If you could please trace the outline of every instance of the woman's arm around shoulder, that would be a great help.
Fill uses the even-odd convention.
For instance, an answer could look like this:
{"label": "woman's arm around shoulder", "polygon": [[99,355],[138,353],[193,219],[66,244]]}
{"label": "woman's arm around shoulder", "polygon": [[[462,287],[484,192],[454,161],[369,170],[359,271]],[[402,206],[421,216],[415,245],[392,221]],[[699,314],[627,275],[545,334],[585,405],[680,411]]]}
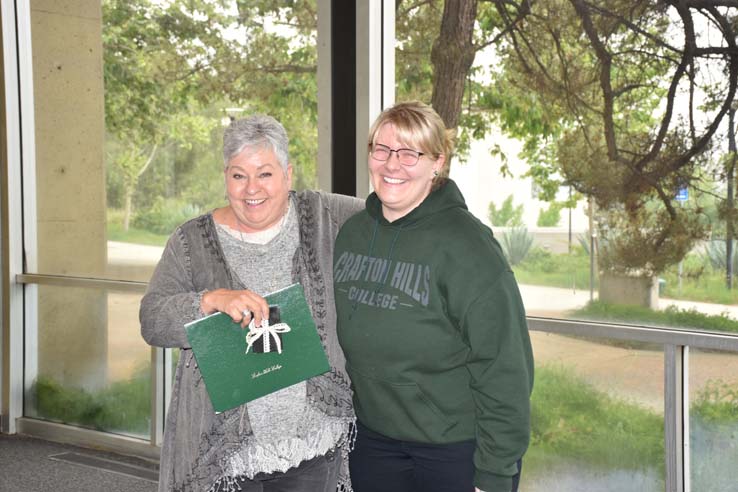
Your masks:
{"label": "woman's arm around shoulder", "polygon": [[343,225],[348,219],[365,208],[365,200],[356,197],[332,193],[321,193],[326,206],[339,227]]}

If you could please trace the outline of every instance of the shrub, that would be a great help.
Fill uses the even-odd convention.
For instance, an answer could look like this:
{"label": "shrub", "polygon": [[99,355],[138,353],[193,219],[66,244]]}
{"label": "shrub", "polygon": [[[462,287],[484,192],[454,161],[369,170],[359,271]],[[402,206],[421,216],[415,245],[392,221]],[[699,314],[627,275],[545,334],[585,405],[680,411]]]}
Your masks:
{"label": "shrub", "polygon": [[533,241],[533,237],[528,232],[526,227],[514,227],[501,235],[501,245],[504,253],[510,265],[516,265],[525,259],[531,248]]}
{"label": "shrub", "polygon": [[523,205],[522,204],[514,208],[512,201],[514,196],[509,195],[504,201],[499,210],[493,202],[490,202],[488,215],[490,222],[493,226],[504,227],[517,227],[522,226]]}
{"label": "shrub", "polygon": [[51,378],[40,376],[32,386],[31,393],[35,396],[37,411],[40,417],[64,423],[74,424],[99,430],[133,432],[144,434],[149,431],[151,407],[150,396],[150,377],[148,371],[141,370],[129,380],[114,383],[106,388],[93,392],[78,388],[65,387]]}
{"label": "shrub", "polygon": [[537,221],[537,226],[542,227],[556,227],[559,223],[561,219],[560,210],[561,212],[561,205],[552,202],[547,210],[540,209]]}
{"label": "shrub", "polygon": [[159,234],[170,234],[177,226],[201,213],[199,207],[173,198],[166,198],[158,197],[150,208],[138,211],[133,220],[133,225],[137,228],[152,232]]}
{"label": "shrub", "polygon": [[526,270],[535,271],[545,273],[551,273],[557,271],[559,268],[559,263],[553,254],[549,251],[540,247],[531,247],[531,248],[522,265]]}
{"label": "shrub", "polygon": [[738,421],[738,387],[731,386],[721,381],[710,380],[698,393],[692,404],[692,411],[694,415],[699,416],[704,422],[725,423],[733,423]]}
{"label": "shrub", "polygon": [[611,321],[627,323],[645,323],[658,326],[689,328],[710,331],[738,333],[738,320],[733,319],[726,315],[712,315],[701,313],[694,309],[680,309],[673,305],[668,306],[664,311],[658,311],[645,307],[629,305],[610,304],[597,300],[588,303],[585,307],[571,313],[571,317],[604,321]]}
{"label": "shrub", "polygon": [[[726,250],[727,241],[723,240],[713,240],[708,242],[703,255],[705,259],[711,266],[714,270],[721,271],[726,270],[727,263]],[[733,272],[738,272],[738,254],[736,254],[735,249],[738,245],[734,241],[733,246],[734,249],[732,257],[733,265]]]}
{"label": "shrub", "polygon": [[577,234],[576,238],[579,245],[584,253],[589,257],[590,251],[590,244],[591,240],[589,231],[588,230],[583,233]]}

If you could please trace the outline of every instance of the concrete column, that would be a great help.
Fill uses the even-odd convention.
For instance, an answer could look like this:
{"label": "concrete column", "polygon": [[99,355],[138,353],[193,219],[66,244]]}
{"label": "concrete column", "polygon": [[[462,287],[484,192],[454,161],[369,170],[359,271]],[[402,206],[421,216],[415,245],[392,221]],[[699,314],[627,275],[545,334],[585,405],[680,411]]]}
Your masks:
{"label": "concrete column", "polygon": [[[37,273],[91,277],[104,276],[106,262],[106,207],[103,151],[104,135],[104,97],[101,0],[31,0],[31,24],[33,63],[33,87],[35,127],[36,233],[35,257]],[[38,375],[50,377],[66,385],[91,389],[105,385],[107,378],[107,312],[106,293],[93,290],[38,286],[37,353]]]}
{"label": "concrete column", "polygon": [[370,191],[367,163],[367,149],[366,140],[370,126],[383,109],[394,103],[395,91],[395,59],[394,55],[395,37],[395,29],[394,0],[378,0],[368,2],[358,1],[356,7],[356,165],[356,195],[363,198],[367,196]]}
{"label": "concrete column", "polygon": [[318,149],[317,176],[318,188],[327,192],[333,191],[332,149],[333,142],[332,137],[332,82],[331,78],[332,68],[331,0],[318,0],[317,5],[318,24],[317,29],[317,89],[318,111]]}
{"label": "concrete column", "polygon": [[321,189],[364,197],[370,192],[368,172],[366,139],[370,125],[382,109],[394,102],[395,1],[391,0],[318,0],[318,125],[319,131],[318,170],[318,182]]}
{"label": "concrete column", "polygon": [[608,272],[601,272],[599,279],[599,300],[607,303],[618,304],[635,305],[654,309],[658,309],[658,302],[659,298],[658,289],[658,277],[644,276],[638,277],[634,276],[620,275]]}

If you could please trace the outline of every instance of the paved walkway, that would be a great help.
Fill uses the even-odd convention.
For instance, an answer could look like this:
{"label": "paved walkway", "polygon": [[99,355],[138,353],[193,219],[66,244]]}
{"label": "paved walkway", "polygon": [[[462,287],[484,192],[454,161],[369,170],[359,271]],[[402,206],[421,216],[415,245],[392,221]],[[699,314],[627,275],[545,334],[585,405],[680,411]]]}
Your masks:
{"label": "paved walkway", "polygon": [[[583,307],[590,299],[590,290],[576,290],[565,288],[560,288],[521,284],[520,289],[529,314],[536,315],[553,316]],[[159,260],[164,247],[132,244],[113,241],[108,241],[108,263],[129,267],[136,267],[153,268]],[[733,318],[738,320],[738,306],[705,303],[661,298],[659,304],[659,309],[664,309],[670,305],[675,305],[681,309],[694,309],[705,314],[720,314],[727,313]],[[596,289],[592,296],[597,297]]]}
{"label": "paved walkway", "polygon": [[[525,305],[527,313],[532,316],[562,316],[567,312],[584,307],[590,299],[590,291],[520,284],[520,289]],[[738,321],[738,306],[678,300],[667,298],[659,298],[659,309],[665,309],[672,304],[682,310],[694,309],[699,312],[713,315],[726,314]],[[594,291],[594,298],[597,299],[597,291]]]}

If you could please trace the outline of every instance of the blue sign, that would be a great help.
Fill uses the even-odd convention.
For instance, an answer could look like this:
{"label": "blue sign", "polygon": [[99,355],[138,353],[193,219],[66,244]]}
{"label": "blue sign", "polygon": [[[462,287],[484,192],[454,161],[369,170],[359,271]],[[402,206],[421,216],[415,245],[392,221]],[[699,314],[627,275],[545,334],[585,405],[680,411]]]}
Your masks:
{"label": "blue sign", "polygon": [[676,195],[676,200],[679,201],[687,201],[688,199],[688,188],[684,187],[679,189]]}

